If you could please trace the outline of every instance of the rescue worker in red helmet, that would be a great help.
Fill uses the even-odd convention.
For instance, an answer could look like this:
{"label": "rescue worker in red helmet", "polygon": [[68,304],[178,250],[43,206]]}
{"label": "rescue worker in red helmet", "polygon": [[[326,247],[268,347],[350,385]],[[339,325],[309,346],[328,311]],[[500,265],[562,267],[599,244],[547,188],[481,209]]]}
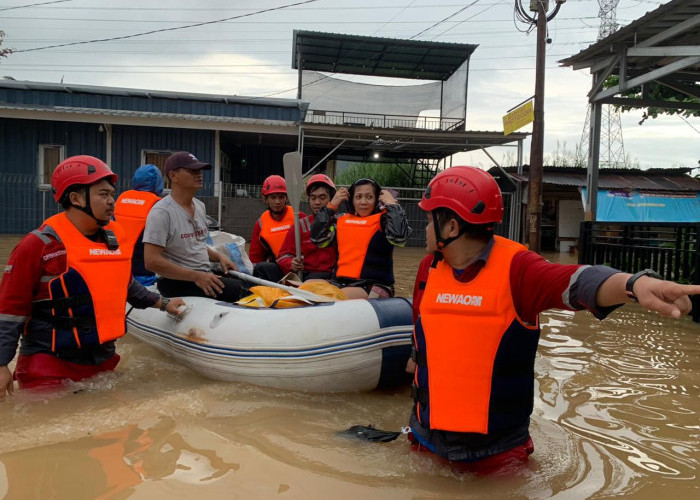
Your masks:
{"label": "rescue worker in red helmet", "polygon": [[534,449],[528,428],[534,402],[534,364],[540,331],[538,313],[551,308],[575,310],[588,309],[600,320],[627,301],[638,300],[643,307],[676,317],[689,312],[692,306],[687,295],[700,293],[700,286],[682,285],[662,280],[649,269],[631,276],[608,267],[551,264],[519,243],[494,235],[494,225],[502,221],[503,205],[499,186],[490,175],[475,167],[459,166],[443,170],[429,184],[418,206],[427,212],[426,247],[431,262],[417,278],[416,292],[424,282],[424,292],[414,294],[414,306],[418,315],[414,331],[414,352],[406,370],[415,372],[412,393],[414,404],[411,414],[409,438],[416,449],[431,452],[451,462],[459,462],[466,470],[488,473],[525,461]]}
{"label": "rescue worker in red helmet", "polygon": [[13,391],[13,379],[8,365],[15,355],[20,335],[22,339],[14,377],[23,388],[58,384],[65,379],[80,380],[114,368],[120,359],[115,350],[115,340],[125,334],[126,301],[138,308],[157,307],[174,315],[185,303],[179,298],[168,301],[147,290],[131,277],[131,248],[125,241],[123,227],[110,220],[114,210],[114,187],[117,177],[103,161],[84,155],[67,158],[56,167],[51,180],[54,199],[62,205],[64,211],[45,220],[40,227],[24,237],[11,253],[0,284],[0,400]]}
{"label": "rescue worker in red helmet", "polygon": [[[254,266],[254,276],[276,282],[280,280],[284,274],[277,263],[282,245],[288,233],[294,233],[294,216],[293,209],[288,203],[287,187],[285,179],[278,175],[271,175],[264,180],[261,191],[262,196],[267,208],[256,222],[254,226],[249,249],[249,257]],[[304,213],[299,213],[299,219],[305,217]]]}
{"label": "rescue worker in red helmet", "polygon": [[[408,223],[405,212],[390,191],[382,189],[373,179],[365,178],[354,182],[349,189],[343,188],[338,190],[329,204],[318,211],[311,229],[311,241],[322,248],[332,245],[337,245],[338,261],[331,283],[343,289],[348,298],[390,297],[394,294],[393,251],[394,246],[404,246],[412,231]],[[342,202],[351,202],[352,208],[349,213],[342,214],[336,213]]]}
{"label": "rescue worker in red helmet", "polygon": [[310,229],[315,217],[319,210],[327,205],[336,193],[336,188],[332,180],[326,174],[315,174],[309,178],[305,190],[312,214],[299,220],[301,247],[301,256],[297,257],[294,230],[289,230],[281,248],[277,262],[283,274],[294,272],[304,281],[310,279],[329,279],[337,262],[337,254],[336,247],[332,245],[325,248],[320,248],[311,241]]}

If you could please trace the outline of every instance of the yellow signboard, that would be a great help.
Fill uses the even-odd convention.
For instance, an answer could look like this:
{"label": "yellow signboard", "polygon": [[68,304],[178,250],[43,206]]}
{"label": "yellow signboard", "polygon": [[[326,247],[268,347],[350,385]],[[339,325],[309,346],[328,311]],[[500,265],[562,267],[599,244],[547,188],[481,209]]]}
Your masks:
{"label": "yellow signboard", "polygon": [[533,100],[529,101],[503,116],[504,135],[507,135],[534,121],[534,115]]}

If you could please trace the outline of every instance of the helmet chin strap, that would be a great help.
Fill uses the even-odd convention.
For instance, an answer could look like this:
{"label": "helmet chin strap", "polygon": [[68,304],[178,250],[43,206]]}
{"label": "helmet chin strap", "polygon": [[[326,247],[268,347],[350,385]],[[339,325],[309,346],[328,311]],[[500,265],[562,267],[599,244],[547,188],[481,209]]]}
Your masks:
{"label": "helmet chin strap", "polygon": [[87,215],[94,219],[99,227],[103,227],[109,224],[110,221],[108,220],[99,219],[95,217],[90,204],[90,186],[85,186],[85,192],[86,206],[84,207],[78,205],[72,204],[73,207],[81,211]]}
{"label": "helmet chin strap", "polygon": [[434,211],[432,212],[434,231],[436,239],[436,247],[438,252],[442,252],[445,247],[454,241],[459,238],[466,232],[466,228],[461,228],[456,236],[445,238],[441,238],[441,229],[439,225],[438,218]]}

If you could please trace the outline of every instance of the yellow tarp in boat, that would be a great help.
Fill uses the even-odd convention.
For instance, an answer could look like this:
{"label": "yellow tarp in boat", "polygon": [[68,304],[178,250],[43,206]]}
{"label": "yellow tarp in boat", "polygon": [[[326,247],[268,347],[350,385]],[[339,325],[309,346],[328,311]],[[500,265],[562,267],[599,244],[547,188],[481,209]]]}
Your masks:
{"label": "yellow tarp in boat", "polygon": [[[285,291],[275,287],[265,286],[255,286],[250,288],[252,294],[239,300],[237,304],[249,307],[264,308],[285,308],[305,306],[313,302],[304,298],[292,295]],[[298,288],[323,296],[332,298],[336,300],[347,300],[347,297],[343,291],[330,283],[318,281],[318,282],[313,281],[304,283]]]}

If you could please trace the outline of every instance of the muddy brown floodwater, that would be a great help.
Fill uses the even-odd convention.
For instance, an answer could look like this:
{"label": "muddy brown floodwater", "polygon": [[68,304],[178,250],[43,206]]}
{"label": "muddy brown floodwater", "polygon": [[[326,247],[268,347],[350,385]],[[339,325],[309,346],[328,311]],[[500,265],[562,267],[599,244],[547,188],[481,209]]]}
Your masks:
{"label": "muddy brown floodwater", "polygon": [[[700,327],[688,318],[673,321],[646,312],[630,304],[601,323],[585,312],[550,311],[542,316],[543,331],[536,366],[535,406],[531,427],[536,450],[526,467],[509,477],[477,477],[457,472],[425,455],[412,453],[404,440],[383,444],[360,442],[337,437],[334,432],[354,424],[371,424],[392,430],[406,424],[411,403],[407,387],[388,392],[337,394],[310,394],[207,380],[152,348],[128,336],[117,344],[122,359],[117,372],[50,393],[20,391],[0,405],[0,499],[233,499],[308,499],[312,498],[423,499],[582,499],[586,498],[681,499],[697,497],[700,393]],[[422,249],[404,249],[396,252],[397,294],[409,297]]]}

